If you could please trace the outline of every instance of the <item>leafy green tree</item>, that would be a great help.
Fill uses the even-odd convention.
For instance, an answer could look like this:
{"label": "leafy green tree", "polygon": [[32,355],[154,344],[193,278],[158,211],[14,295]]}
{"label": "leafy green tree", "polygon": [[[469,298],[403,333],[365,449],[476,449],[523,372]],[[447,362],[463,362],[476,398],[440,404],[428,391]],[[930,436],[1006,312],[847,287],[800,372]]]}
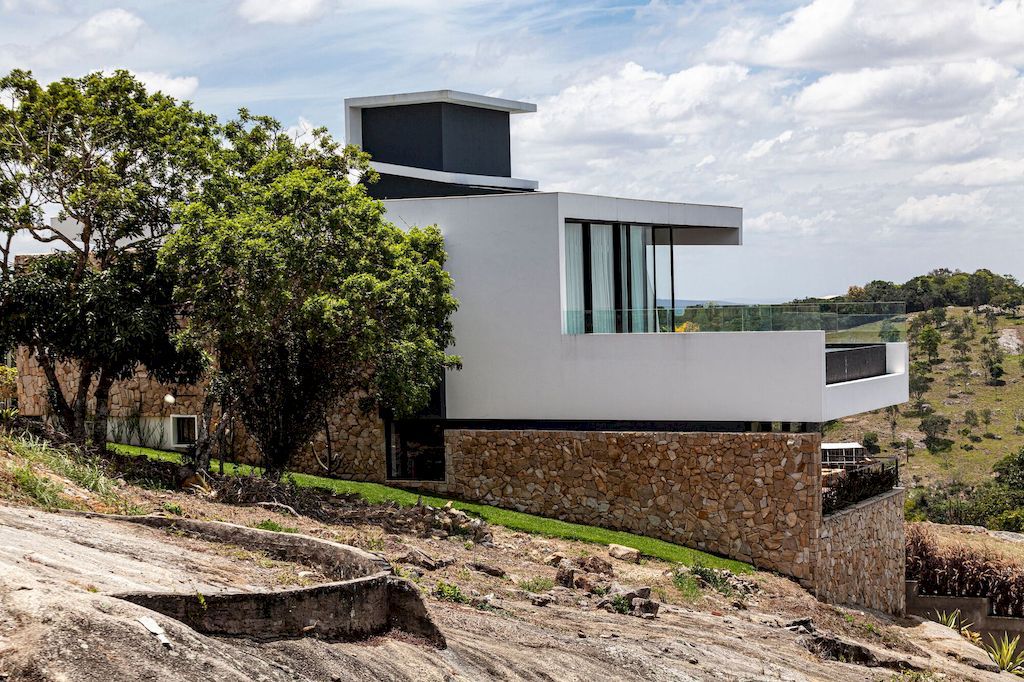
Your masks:
{"label": "leafy green tree", "polygon": [[974,428],[978,427],[980,423],[978,413],[972,409],[967,409],[964,414],[964,423],[969,427]]}
{"label": "leafy green tree", "polygon": [[993,416],[993,411],[989,408],[985,408],[981,410],[980,415],[983,422],[987,427],[991,424]]}
{"label": "leafy green tree", "polygon": [[[75,387],[77,392],[70,401],[61,390],[50,390],[49,398],[54,417],[80,442],[89,435],[98,446],[106,440],[110,390],[114,381],[130,379],[141,365],[158,381],[175,384],[194,382],[203,372],[206,358],[199,347],[178,337],[179,326],[173,299],[173,281],[166,269],[158,268],[155,247],[143,247],[122,254],[102,271],[89,266],[77,274],[78,262],[73,254],[61,253],[36,257],[0,285],[0,347],[29,346],[50,361],[42,364],[51,386],[60,384],[50,373],[59,362],[73,363],[84,375],[96,378],[91,386],[80,380]],[[92,434],[85,434],[85,405],[91,388],[96,408]],[[66,294],[73,285],[73,295]]]}
{"label": "leafy green tree", "polygon": [[[95,397],[98,416],[93,439],[103,444],[109,385],[143,362],[162,368],[196,369],[194,347],[176,357],[174,309],[169,307],[167,278],[156,271],[155,249],[172,228],[171,206],[185,199],[208,174],[214,142],[215,120],[161,93],[151,94],[127,71],[62,79],[43,88],[28,72],[15,70],[0,79],[0,229],[8,246],[3,249],[0,336],[7,343],[24,344],[46,374],[51,410],[59,426],[78,442],[86,441],[86,403]],[[9,244],[19,232],[45,245],[58,245],[66,252],[22,269],[12,267]],[[77,377],[70,387],[58,382],[58,364],[64,362]],[[44,211],[53,211],[65,227],[55,228],[45,222]],[[170,372],[183,380],[192,372]],[[144,309],[150,305],[165,305],[161,310]]]}
{"label": "leafy green tree", "polygon": [[1005,358],[1005,353],[994,336],[989,335],[982,339],[979,355],[979,359],[984,371],[988,377],[987,383],[991,385],[999,385],[1001,382],[1001,378],[1005,373],[1003,362]]}
{"label": "leafy green tree", "polygon": [[862,444],[867,452],[871,454],[878,454],[881,450],[879,442],[878,434],[874,432],[867,432],[863,435]]}
{"label": "leafy green tree", "polygon": [[364,185],[349,179],[352,173],[370,174],[367,156],[354,147],[341,148],[322,128],[314,131],[311,141],[299,145],[271,118],[251,116],[243,109],[238,120],[226,126],[221,174],[206,186],[202,197],[179,212],[180,229],[168,240],[161,258],[179,272],[178,297],[191,305],[189,332],[212,350],[217,368],[213,391],[224,412],[236,415],[259,447],[268,477],[277,478],[322,425],[327,411],[355,389],[368,393],[365,409],[375,405],[406,417],[425,405],[446,368],[458,365],[458,358],[445,353],[453,341],[450,316],[456,307],[441,234],[436,227],[414,228],[404,232],[384,219],[382,204],[368,197]]}
{"label": "leafy green tree", "polygon": [[919,410],[923,404],[924,397],[928,390],[932,380],[927,374],[916,370],[912,367],[909,379],[909,391],[914,400],[916,408]]}
{"label": "leafy green tree", "polygon": [[919,425],[919,429],[925,436],[925,444],[929,452],[935,453],[949,448],[951,444],[945,437],[948,432],[951,423],[948,417],[933,413],[923,417]]}
{"label": "leafy green tree", "polygon": [[941,337],[935,327],[928,325],[921,329],[917,337],[917,345],[926,355],[932,364],[939,362],[939,348],[941,341]]}

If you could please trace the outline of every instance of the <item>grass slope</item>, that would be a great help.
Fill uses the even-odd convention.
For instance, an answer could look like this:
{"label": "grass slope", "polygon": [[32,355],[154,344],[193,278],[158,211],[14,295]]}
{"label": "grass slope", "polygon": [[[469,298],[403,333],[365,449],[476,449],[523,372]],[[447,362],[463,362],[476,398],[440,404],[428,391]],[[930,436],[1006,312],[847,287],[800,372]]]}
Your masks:
{"label": "grass slope", "polygon": [[[1007,355],[1003,364],[1005,372],[1003,386],[986,385],[979,359],[982,339],[988,329],[979,321],[975,338],[971,340],[972,374],[966,392],[959,383],[950,384],[949,380],[956,373],[948,331],[942,329],[941,363],[933,366],[931,375],[934,379],[924,399],[938,413],[952,420],[948,437],[954,441],[951,450],[931,455],[923,446],[923,434],[917,429],[922,417],[912,412],[909,404],[901,406],[903,413],[898,420],[896,434],[897,442],[910,438],[916,445],[904,470],[907,483],[914,486],[951,480],[978,483],[990,477],[993,464],[1006,455],[1017,452],[1024,446],[1024,434],[1014,431],[1020,415],[1024,415],[1024,355]],[[903,454],[902,448],[892,448],[890,429],[883,410],[844,418],[825,433],[825,441],[861,440],[866,432],[872,431],[878,434],[885,455]],[[978,443],[958,432],[965,427],[964,416],[970,408],[980,415],[985,408],[992,410],[992,422],[988,425],[982,424],[972,429],[972,435],[979,437],[990,431],[996,438],[982,437]],[[1024,332],[1024,320],[1000,316],[997,323],[997,335],[1001,329],[1015,329]],[[966,308],[949,308],[948,319],[962,315]]]}
{"label": "grass slope", "polygon": [[[617,544],[635,548],[645,555],[690,566],[698,562],[710,567],[728,569],[736,573],[747,573],[753,570],[749,565],[671,543],[630,533],[562,521],[486,505],[452,500],[453,507],[482,518],[489,523],[524,532],[558,538],[583,541],[602,545]],[[414,505],[421,497],[426,504],[443,507],[450,499],[435,496],[423,495],[376,483],[349,481],[299,473],[290,473],[297,485],[308,487],[320,487],[340,493],[354,493],[372,503],[392,502],[405,506]],[[180,462],[180,454],[129,445],[109,444],[109,448],[115,452],[166,461]],[[244,465],[226,465],[225,472],[243,475],[259,473],[255,468]],[[211,462],[211,469],[216,470],[219,463]]]}

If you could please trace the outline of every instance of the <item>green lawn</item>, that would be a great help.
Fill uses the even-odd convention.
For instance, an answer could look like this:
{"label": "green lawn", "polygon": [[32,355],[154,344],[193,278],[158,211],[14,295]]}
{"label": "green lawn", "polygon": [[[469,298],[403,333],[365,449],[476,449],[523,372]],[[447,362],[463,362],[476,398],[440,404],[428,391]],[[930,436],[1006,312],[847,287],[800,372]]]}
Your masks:
{"label": "green lawn", "polygon": [[[753,570],[748,564],[719,557],[671,543],[639,535],[562,521],[485,505],[453,500],[453,507],[482,518],[489,523],[520,531],[552,537],[607,545],[613,543],[635,548],[645,555],[668,561],[691,565],[698,561],[709,567],[729,569],[736,573],[747,573]],[[340,493],[355,493],[372,503],[389,501],[410,507],[421,497],[427,505],[442,506],[448,502],[447,498],[419,494],[380,484],[348,481],[299,473],[289,474],[299,486],[320,487]],[[130,445],[110,444],[109,448],[115,452],[165,461],[180,462],[180,454]],[[224,469],[230,473],[247,474],[254,473],[254,468],[244,465],[229,465]],[[211,462],[211,469],[217,470],[218,462]]]}

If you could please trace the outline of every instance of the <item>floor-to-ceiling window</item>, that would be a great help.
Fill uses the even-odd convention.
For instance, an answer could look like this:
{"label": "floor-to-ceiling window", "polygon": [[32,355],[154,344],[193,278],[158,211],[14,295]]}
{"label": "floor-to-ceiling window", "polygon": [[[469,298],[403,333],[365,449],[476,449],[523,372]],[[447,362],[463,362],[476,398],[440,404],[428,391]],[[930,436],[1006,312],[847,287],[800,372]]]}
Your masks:
{"label": "floor-to-ceiling window", "polygon": [[674,266],[672,259],[671,230],[644,225],[573,221],[565,223],[565,300],[564,327],[567,334],[672,331],[672,321]]}

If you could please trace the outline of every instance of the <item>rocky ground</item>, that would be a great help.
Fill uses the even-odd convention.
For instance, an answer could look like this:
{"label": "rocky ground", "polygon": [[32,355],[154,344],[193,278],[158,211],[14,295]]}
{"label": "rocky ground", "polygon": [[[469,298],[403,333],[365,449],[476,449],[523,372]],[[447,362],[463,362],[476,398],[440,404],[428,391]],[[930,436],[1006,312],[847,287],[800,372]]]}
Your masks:
{"label": "rocky ground", "polygon": [[[281,508],[216,502],[204,495],[124,486],[122,492],[138,509],[248,525],[268,524],[377,551],[424,590],[432,617],[447,637],[448,649],[437,650],[398,635],[357,643],[329,643],[310,638],[265,642],[204,636],[175,621],[109,595],[127,589],[157,588],[183,590],[251,589],[314,583],[319,577],[304,565],[271,561],[242,547],[201,542],[156,529],[15,507],[0,508],[0,680],[378,680],[536,679],[541,680],[1003,680],[987,669],[985,655],[942,626],[821,604],[788,579],[762,572],[736,577],[715,573],[700,577],[653,559],[613,558],[607,548],[486,527],[444,509],[370,510],[342,524],[318,521]],[[173,644],[165,649],[135,618],[147,614],[156,618]]]}

